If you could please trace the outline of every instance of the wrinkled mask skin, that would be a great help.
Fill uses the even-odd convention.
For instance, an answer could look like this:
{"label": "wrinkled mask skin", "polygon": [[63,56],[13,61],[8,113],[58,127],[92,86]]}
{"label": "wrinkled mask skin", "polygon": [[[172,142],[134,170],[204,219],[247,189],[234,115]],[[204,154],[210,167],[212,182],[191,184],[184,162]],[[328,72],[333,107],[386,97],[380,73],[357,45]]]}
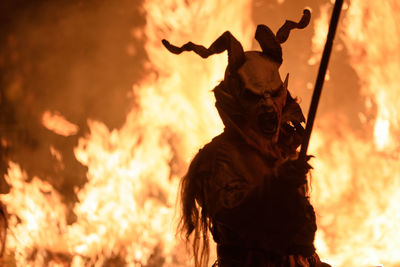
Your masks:
{"label": "wrinkled mask skin", "polygon": [[287,94],[287,78],[283,84],[279,74],[279,64],[271,60],[259,52],[253,51],[245,52],[246,60],[242,66],[238,69],[237,73],[242,83],[239,94],[238,101],[242,108],[244,117],[244,122],[240,127],[246,135],[262,143],[269,142],[276,143],[278,140],[283,108],[285,106]]}

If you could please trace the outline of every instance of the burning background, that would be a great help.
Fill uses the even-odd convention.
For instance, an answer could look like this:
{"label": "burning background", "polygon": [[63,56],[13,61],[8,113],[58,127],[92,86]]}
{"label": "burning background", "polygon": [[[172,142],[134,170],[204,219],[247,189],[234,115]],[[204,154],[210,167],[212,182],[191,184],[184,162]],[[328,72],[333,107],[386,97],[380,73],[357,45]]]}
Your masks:
{"label": "burning background", "polygon": [[[177,217],[176,203],[179,180],[196,151],[223,129],[215,108],[211,90],[222,78],[227,61],[225,53],[205,60],[189,53],[179,56],[171,55],[161,46],[161,39],[166,38],[177,45],[190,41],[208,46],[225,30],[230,30],[246,50],[259,49],[253,39],[256,24],[266,24],[276,31],[286,19],[298,20],[305,6],[312,10],[311,26],[301,31],[294,31],[283,47],[284,59],[280,74],[292,73],[288,88],[297,96],[306,115],[334,1],[295,1],[291,0],[263,1],[144,0],[140,1],[45,1],[6,0],[1,2],[0,69],[0,141],[0,199],[9,214],[6,249],[1,265],[9,266],[190,266],[190,256],[175,232]],[[400,71],[400,2],[394,1],[351,0],[344,4],[329,69],[311,141],[310,153],[317,157],[313,160],[312,200],[318,216],[317,249],[322,259],[335,266],[400,266],[400,142],[397,137],[400,132],[399,106],[400,88],[397,75]]]}

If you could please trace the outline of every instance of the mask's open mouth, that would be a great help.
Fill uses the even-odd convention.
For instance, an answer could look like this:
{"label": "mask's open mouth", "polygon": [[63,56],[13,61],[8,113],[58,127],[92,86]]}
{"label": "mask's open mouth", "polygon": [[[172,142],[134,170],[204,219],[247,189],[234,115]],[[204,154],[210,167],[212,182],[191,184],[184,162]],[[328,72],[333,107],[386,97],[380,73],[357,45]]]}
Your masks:
{"label": "mask's open mouth", "polygon": [[258,118],[259,127],[261,131],[264,135],[268,137],[272,137],[276,132],[278,128],[278,118],[276,113],[274,112],[267,112],[259,115]]}

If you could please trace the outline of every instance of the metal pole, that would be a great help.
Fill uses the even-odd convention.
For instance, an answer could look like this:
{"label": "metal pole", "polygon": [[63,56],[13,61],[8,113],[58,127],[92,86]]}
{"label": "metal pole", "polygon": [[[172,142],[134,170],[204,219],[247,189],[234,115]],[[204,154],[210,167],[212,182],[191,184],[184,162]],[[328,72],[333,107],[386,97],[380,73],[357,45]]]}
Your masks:
{"label": "metal pole", "polygon": [[313,126],[318,105],[325,77],[332,48],[334,38],[340,14],[343,2],[343,0],[336,0],[333,11],[329,27],[329,29],[322,57],[314,90],[309,110],[308,115],[305,131],[305,133],[301,147],[299,158],[305,159]]}

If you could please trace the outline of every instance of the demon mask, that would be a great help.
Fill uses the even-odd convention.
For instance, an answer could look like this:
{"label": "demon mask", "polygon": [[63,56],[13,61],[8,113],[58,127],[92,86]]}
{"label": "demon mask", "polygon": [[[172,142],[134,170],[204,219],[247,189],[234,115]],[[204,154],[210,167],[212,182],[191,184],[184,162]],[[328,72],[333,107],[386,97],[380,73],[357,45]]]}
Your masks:
{"label": "demon mask", "polygon": [[301,123],[305,119],[298,104],[291,96],[287,89],[288,75],[283,83],[279,73],[279,68],[282,62],[282,50],[280,44],[286,41],[291,30],[296,28],[301,29],[308,25],[311,13],[305,9],[300,22],[287,21],[278,31],[276,35],[265,25],[258,25],[255,36],[263,51],[244,51],[241,45],[228,30],[222,34],[209,48],[189,42],[181,47],[177,47],[164,40],[162,41],[165,47],[172,53],[179,54],[185,51],[193,51],[204,58],[228,50],[228,64],[224,79],[214,90],[216,101],[216,106],[226,128],[233,128],[241,134],[249,144],[264,152],[274,150],[277,144],[285,150],[294,151],[300,143],[303,130]]}

